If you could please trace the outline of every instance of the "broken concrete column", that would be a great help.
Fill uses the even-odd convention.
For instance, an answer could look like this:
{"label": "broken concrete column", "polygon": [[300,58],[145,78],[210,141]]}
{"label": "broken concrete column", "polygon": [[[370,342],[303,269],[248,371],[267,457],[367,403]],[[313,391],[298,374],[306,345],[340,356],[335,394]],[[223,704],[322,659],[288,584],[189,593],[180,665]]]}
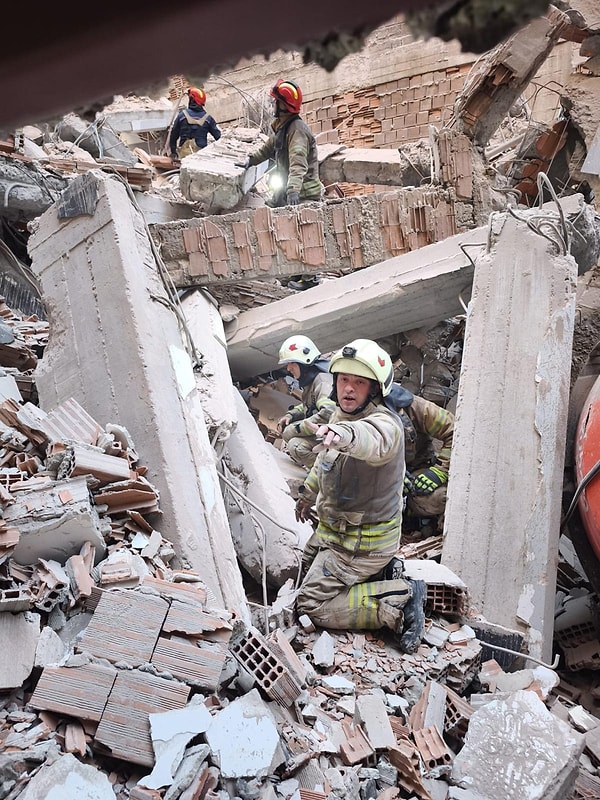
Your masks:
{"label": "broken concrete column", "polygon": [[[468,587],[474,607],[485,619],[525,634],[531,654],[551,662],[556,579],[572,344],[576,298],[577,262],[564,251],[563,243],[534,232],[526,222],[540,218],[540,209],[519,212],[517,217],[504,213],[492,217],[489,251],[477,258],[472,297],[469,307],[460,380],[446,514],[442,563],[454,571]],[[547,224],[568,236],[566,228],[559,225],[554,203],[543,206]]]}
{"label": "broken concrete column", "polygon": [[[296,581],[300,567],[302,550],[312,531],[309,524],[296,522],[294,510],[295,504],[290,494],[285,480],[273,455],[274,449],[263,437],[240,394],[236,391],[237,425],[226,442],[226,462],[230,470],[226,475],[258,508],[248,507],[236,493],[228,504],[228,514],[239,560],[248,572],[258,583],[262,582],[264,574],[269,585],[279,588],[290,578]],[[262,515],[258,509],[263,510],[268,516]]]}
{"label": "broken concrete column", "polygon": [[[300,552],[311,532],[308,525],[296,521],[293,502],[284,477],[275,458],[277,452],[264,438],[239,392],[233,385],[228,363],[223,324],[217,308],[199,290],[182,299],[182,307],[195,345],[202,356],[203,368],[196,373],[196,380],[206,420],[218,452],[224,452],[228,468],[224,476],[268,516],[248,504],[230,487],[224,486],[227,511],[238,559],[246,570],[259,584],[263,581],[263,570],[269,585],[279,588],[289,578],[296,579],[299,567]],[[226,469],[222,462],[219,469]]]}
{"label": "broken concrete column", "polygon": [[42,407],[51,408],[73,396],[95,419],[116,421],[130,432],[143,464],[148,466],[147,479],[159,490],[162,515],[158,529],[172,542],[183,562],[198,572],[218,603],[247,616],[245,597],[194,376],[191,359],[182,342],[178,322],[159,276],[143,222],[121,183],[98,171],[91,171],[75,180],[59,202],[37,220],[29,244],[33,271],[39,277],[51,321],[50,340],[35,376]]}
{"label": "broken concrete column", "polygon": [[225,332],[222,319],[216,306],[200,289],[188,293],[180,301],[190,335],[201,361],[201,368],[194,373],[206,421],[212,436],[216,436],[216,443],[225,439],[237,423],[236,389],[233,385],[227,357]]}

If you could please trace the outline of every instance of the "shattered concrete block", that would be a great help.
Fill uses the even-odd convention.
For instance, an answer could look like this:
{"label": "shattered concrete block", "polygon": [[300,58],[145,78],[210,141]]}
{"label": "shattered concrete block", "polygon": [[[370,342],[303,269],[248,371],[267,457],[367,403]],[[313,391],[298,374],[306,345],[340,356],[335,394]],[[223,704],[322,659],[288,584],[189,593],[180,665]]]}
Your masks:
{"label": "shattered concrete block", "polygon": [[49,765],[45,764],[32,778],[23,792],[19,795],[21,800],[38,800],[42,797],[46,800],[114,800],[115,796],[112,785],[106,774],[92,766],[83,764],[71,754],[65,754]]}
{"label": "shattered concrete block", "polygon": [[262,699],[255,688],[245,695],[231,702],[227,707],[216,714],[211,725],[206,732],[206,738],[214,757],[220,768],[222,777],[229,778],[254,777],[261,778],[273,772],[285,760],[281,747],[276,724],[267,705]]}
{"label": "shattered concrete block", "polygon": [[27,565],[36,563],[39,558],[58,561],[62,565],[72,555],[78,554],[85,542],[91,542],[96,549],[98,559],[103,557],[106,550],[98,513],[90,500],[88,487],[84,476],[70,480],[61,481],[29,491],[20,492],[15,503],[5,509],[4,519],[18,527],[21,535],[12,557],[20,564]]}
{"label": "shattered concrete block", "polygon": [[67,651],[62,641],[58,635],[50,626],[47,625],[42,628],[36,648],[34,665],[38,668],[43,668],[47,666],[60,664],[65,657]]}
{"label": "shattered concrete block", "polygon": [[383,700],[374,694],[361,694],[356,699],[356,721],[362,725],[369,741],[375,750],[383,750],[396,745],[396,741]]}
{"label": "shattered concrete block", "polygon": [[313,663],[317,666],[327,668],[333,666],[335,657],[335,641],[331,635],[326,631],[322,631],[312,648],[312,653]]}
{"label": "shattered concrete block", "polygon": [[224,131],[222,137],[217,141],[211,142],[203,149],[182,159],[180,173],[180,189],[186,199],[204,204],[205,213],[210,214],[234,208],[249,190],[267,170],[268,162],[246,169],[239,166],[237,162],[243,162],[249,153],[258,148],[265,137],[256,129],[237,128]]}
{"label": "shattered concrete block", "polygon": [[506,700],[495,700],[478,709],[471,717],[464,747],[454,760],[451,773],[452,783],[479,793],[486,800],[496,800],[501,797],[507,800],[562,798],[569,797],[578,769],[578,760],[584,746],[585,738],[553,715],[535,693],[522,690],[509,695]]}
{"label": "shattered concrete block", "polygon": [[35,663],[36,650],[40,636],[40,616],[29,612],[23,612],[19,614],[4,613],[0,615],[0,690],[14,689],[21,686],[31,673]]}

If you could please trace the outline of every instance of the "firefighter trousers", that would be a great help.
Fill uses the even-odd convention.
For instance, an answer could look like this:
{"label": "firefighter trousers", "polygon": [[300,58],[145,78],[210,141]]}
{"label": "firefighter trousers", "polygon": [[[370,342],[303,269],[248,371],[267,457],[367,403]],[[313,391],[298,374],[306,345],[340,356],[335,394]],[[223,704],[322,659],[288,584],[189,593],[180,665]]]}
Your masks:
{"label": "firefighter trousers", "polygon": [[316,549],[312,536],[308,544],[312,556],[312,564],[303,559],[303,566],[307,567],[307,571],[299,589],[296,602],[298,614],[307,614],[312,622],[324,628],[354,630],[373,630],[386,627],[399,633],[402,629],[403,617],[402,609],[413,594],[408,583],[404,579],[388,580],[374,579],[391,560],[395,552],[385,552],[366,555],[354,555],[349,552],[327,548]]}

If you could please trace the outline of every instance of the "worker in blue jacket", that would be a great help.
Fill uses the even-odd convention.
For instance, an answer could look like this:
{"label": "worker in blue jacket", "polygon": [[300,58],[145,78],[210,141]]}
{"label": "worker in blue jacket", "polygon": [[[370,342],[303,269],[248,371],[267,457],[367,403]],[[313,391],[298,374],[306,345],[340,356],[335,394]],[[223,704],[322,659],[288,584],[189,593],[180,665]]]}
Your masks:
{"label": "worker in blue jacket", "polygon": [[202,88],[190,87],[187,92],[188,96],[188,108],[180,110],[175,119],[169,138],[170,153],[173,158],[182,158],[207,146],[207,139],[209,132],[215,141],[221,137],[221,132],[214,118],[205,111],[206,94]]}

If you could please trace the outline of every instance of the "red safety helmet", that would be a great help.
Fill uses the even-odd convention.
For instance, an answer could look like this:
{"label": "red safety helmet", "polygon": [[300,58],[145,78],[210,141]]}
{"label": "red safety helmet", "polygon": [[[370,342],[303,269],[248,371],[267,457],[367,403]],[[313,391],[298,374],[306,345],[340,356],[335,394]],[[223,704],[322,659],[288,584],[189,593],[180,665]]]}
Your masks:
{"label": "red safety helmet", "polygon": [[276,83],[270,91],[270,95],[278,101],[290,112],[296,114],[300,112],[302,101],[302,93],[300,89],[294,82],[278,79]]}
{"label": "red safety helmet", "polygon": [[204,106],[206,102],[206,94],[203,89],[195,87],[190,87],[187,91],[188,97],[192,100],[199,105]]}

